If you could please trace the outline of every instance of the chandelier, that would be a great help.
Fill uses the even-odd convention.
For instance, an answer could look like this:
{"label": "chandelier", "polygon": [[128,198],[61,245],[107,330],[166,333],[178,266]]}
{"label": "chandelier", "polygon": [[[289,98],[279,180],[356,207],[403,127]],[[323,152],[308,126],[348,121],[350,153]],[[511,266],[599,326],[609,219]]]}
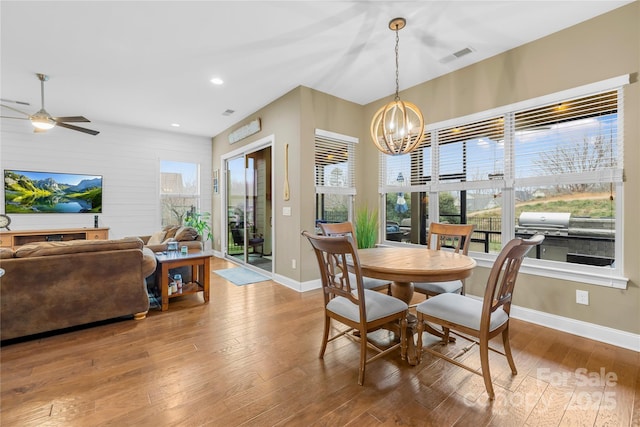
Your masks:
{"label": "chandelier", "polygon": [[398,52],[399,38],[398,31],[405,27],[407,21],[403,18],[394,18],[389,23],[389,29],[395,31],[396,35],[395,55],[396,75],[396,86],[395,99],[378,110],[371,121],[371,135],[374,143],[379,150],[385,154],[392,155],[400,155],[409,153],[416,149],[424,137],[424,118],[418,107],[412,103],[400,100],[399,93],[399,69]]}

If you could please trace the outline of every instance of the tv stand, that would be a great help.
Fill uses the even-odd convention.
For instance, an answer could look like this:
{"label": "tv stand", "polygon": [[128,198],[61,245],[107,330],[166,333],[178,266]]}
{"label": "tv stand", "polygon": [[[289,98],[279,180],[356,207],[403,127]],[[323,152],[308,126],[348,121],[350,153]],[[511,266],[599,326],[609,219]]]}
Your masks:
{"label": "tv stand", "polygon": [[31,243],[54,241],[87,240],[108,240],[109,228],[81,228],[59,229],[28,230],[18,231],[0,231],[0,247],[6,247],[16,249],[21,246]]}

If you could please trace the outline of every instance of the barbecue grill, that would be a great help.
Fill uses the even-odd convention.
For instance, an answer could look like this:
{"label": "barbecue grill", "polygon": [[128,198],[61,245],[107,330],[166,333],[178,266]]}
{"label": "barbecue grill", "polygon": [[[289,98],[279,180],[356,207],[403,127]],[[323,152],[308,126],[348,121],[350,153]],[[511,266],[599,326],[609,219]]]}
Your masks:
{"label": "barbecue grill", "polygon": [[571,213],[555,212],[522,212],[515,228],[516,237],[529,238],[535,234],[542,234],[546,236],[545,240],[541,245],[537,246],[535,254],[530,253],[537,258],[586,264],[602,266],[611,265],[614,260],[614,252],[615,232],[612,219],[594,218],[572,218]]}
{"label": "barbecue grill", "polygon": [[518,225],[516,228],[516,233],[527,234],[540,234],[562,236],[567,236],[569,233],[569,226],[571,217],[571,213],[552,212],[522,212],[519,218]]}

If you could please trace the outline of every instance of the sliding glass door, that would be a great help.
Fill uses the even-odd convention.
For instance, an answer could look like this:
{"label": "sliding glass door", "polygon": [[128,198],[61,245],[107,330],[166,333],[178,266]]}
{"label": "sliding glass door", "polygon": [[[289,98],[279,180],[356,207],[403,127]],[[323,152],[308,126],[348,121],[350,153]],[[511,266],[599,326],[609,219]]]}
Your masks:
{"label": "sliding glass door", "polygon": [[271,146],[259,150],[243,154],[226,160],[226,178],[227,232],[227,257],[244,264],[248,264],[272,272],[272,232],[271,228],[272,220],[271,193]]}

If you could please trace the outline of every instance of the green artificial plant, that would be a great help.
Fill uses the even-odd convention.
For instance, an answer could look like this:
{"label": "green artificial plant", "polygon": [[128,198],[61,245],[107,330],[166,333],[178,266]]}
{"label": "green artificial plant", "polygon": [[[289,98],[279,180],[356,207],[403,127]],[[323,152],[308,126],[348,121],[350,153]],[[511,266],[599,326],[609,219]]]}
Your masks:
{"label": "green artificial plant", "polygon": [[207,212],[201,213],[195,212],[195,210],[191,210],[186,216],[184,221],[184,225],[192,227],[201,235],[205,242],[210,239],[213,243],[213,237],[211,227],[209,223],[211,216],[211,214]]}
{"label": "green artificial plant", "polygon": [[366,208],[357,209],[354,225],[358,249],[370,248],[374,247],[377,242],[379,224],[378,209],[370,210]]}

